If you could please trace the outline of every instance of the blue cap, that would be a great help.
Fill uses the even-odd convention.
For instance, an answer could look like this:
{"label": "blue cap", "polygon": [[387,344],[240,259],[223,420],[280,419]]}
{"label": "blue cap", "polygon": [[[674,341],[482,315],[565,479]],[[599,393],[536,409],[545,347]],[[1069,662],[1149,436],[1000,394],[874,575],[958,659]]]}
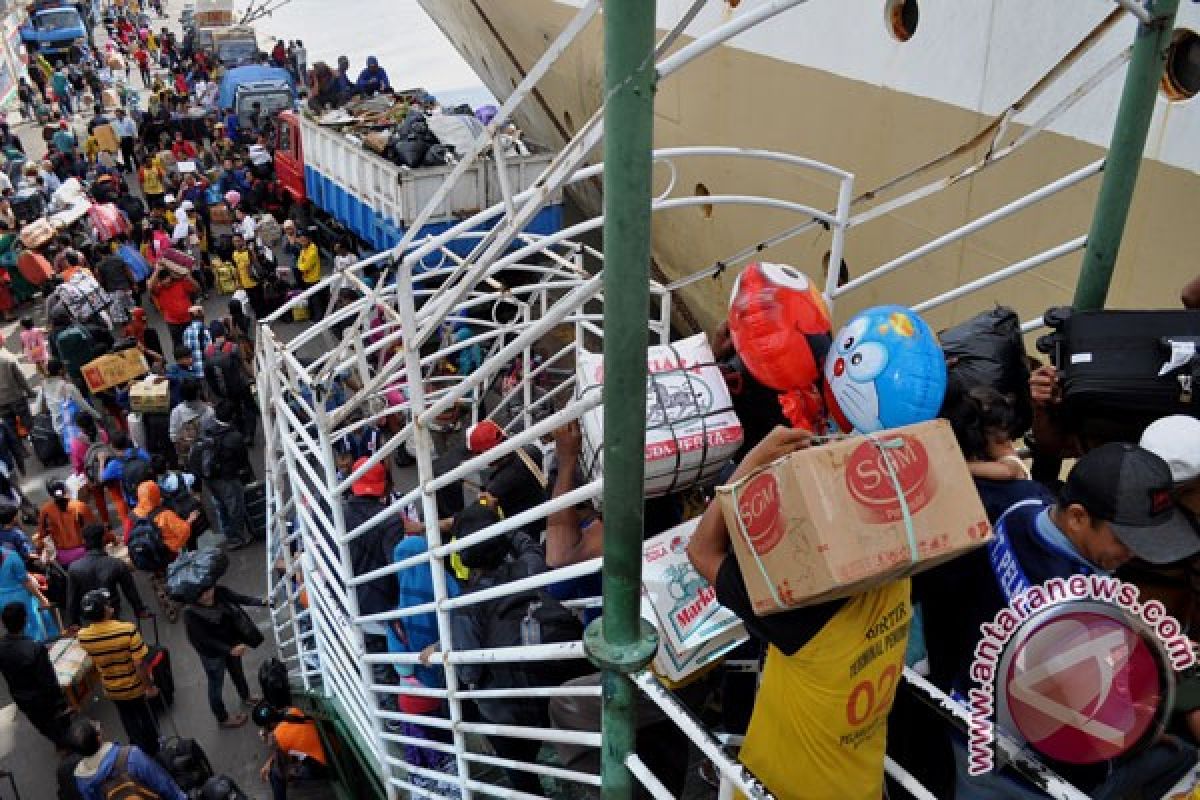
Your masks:
{"label": "blue cap", "polygon": [[367,59],[367,66],[378,66],[379,63],[377,58],[374,56],[369,56]]}

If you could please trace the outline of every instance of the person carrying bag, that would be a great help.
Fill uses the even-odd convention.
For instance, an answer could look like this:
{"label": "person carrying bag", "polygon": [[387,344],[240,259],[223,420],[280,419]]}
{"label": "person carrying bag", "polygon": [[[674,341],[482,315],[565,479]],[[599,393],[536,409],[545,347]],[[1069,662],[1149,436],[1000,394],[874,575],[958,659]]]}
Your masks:
{"label": "person carrying bag", "polygon": [[225,674],[227,670],[244,705],[251,708],[262,699],[251,695],[242,664],[242,657],[248,648],[260,646],[264,639],[262,632],[242,607],[246,605],[265,606],[265,600],[244,595],[223,586],[217,585],[201,592],[196,601],[184,610],[185,627],[188,639],[198,655],[208,680],[208,701],[211,709],[221,728],[237,728],[245,724],[249,717],[245,711],[239,711],[232,715],[227,712],[222,697]]}

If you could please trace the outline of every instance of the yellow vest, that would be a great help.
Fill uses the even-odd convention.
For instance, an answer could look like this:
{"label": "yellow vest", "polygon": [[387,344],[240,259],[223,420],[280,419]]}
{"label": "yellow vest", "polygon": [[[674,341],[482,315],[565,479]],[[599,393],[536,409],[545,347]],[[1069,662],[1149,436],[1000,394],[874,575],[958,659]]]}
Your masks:
{"label": "yellow vest", "polygon": [[255,288],[258,284],[251,272],[251,254],[249,250],[243,251],[234,251],[232,254],[232,260],[237,269],[240,286],[246,289]]}
{"label": "yellow vest", "polygon": [[911,611],[908,578],[866,592],[849,600],[812,640],[790,657],[772,646],[768,652],[759,692],[740,758],[779,800],[878,800],[882,798],[887,719],[903,669]]}

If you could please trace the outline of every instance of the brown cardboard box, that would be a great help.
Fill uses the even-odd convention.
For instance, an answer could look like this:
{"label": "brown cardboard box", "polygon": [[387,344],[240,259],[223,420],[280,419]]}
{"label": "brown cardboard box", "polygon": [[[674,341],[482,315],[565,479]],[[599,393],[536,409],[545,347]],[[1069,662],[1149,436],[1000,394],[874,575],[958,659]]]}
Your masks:
{"label": "brown cardboard box", "polygon": [[131,381],[148,373],[148,366],[140,350],[132,348],[124,351],[102,356],[83,366],[82,374],[91,392],[102,391]]}
{"label": "brown cardboard box", "polygon": [[233,222],[233,213],[226,204],[221,203],[212,205],[209,210],[210,216],[210,221],[214,224],[228,224]]}
{"label": "brown cardboard box", "polygon": [[[719,487],[718,494],[739,565],[756,613],[762,615],[858,594],[866,589],[927,569],[982,545],[991,537],[991,527],[949,424],[942,419],[879,433],[874,438],[854,437],[791,454],[729,486]],[[904,506],[911,516],[917,553],[914,560],[904,521]]]}
{"label": "brown cardboard box", "polygon": [[119,151],[119,139],[111,125],[106,123],[98,126],[94,129],[94,134],[101,150],[108,152],[115,153]]}
{"label": "brown cardboard box", "polygon": [[131,410],[138,412],[165,413],[170,412],[169,391],[169,384],[165,378],[150,376],[131,385],[129,398]]}

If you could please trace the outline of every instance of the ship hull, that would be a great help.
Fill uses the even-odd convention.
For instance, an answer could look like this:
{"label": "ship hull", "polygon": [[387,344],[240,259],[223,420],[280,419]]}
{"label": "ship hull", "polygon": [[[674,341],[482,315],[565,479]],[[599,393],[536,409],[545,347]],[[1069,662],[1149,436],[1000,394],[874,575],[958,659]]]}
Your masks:
{"label": "ship hull", "polygon": [[[747,47],[722,46],[661,84],[656,101],[655,146],[664,147],[706,144],[761,148],[811,157],[854,172],[857,191],[871,188],[965,142],[992,118],[982,101],[978,109],[776,57]],[[1108,129],[1098,130],[1099,122],[1066,119],[1063,132],[1047,131],[1002,164],[952,186],[933,197],[851,230],[844,257],[852,277],[1103,156],[1121,83],[1120,73],[1101,86],[1103,96],[1089,99],[1088,114],[1108,108]],[[1195,209],[1200,198],[1200,176],[1170,137],[1195,126],[1200,101],[1161,108],[1149,144],[1164,156],[1144,160],[1109,299],[1110,306],[1149,308],[1177,306],[1180,287],[1196,273],[1200,238]],[[916,303],[1087,232],[1099,184],[1095,178],[851,294],[837,306],[838,316],[878,303]],[[550,0],[422,0],[423,5],[496,96],[506,97],[576,11],[571,5]],[[797,221],[782,212],[719,205],[710,210],[691,208],[655,215],[653,253],[661,273],[670,280],[703,269]],[[565,141],[599,106],[602,82],[602,24],[598,18],[554,67],[518,120],[541,141]],[[832,185],[777,165],[747,166],[724,158],[679,161],[677,187],[717,194],[755,194],[832,207]],[[1035,317],[1050,306],[1070,304],[1082,255],[1077,253],[929,312],[930,322],[939,328],[998,303],[1016,307],[1024,320]],[[708,329],[724,318],[732,274],[685,288],[683,298],[694,324]],[[762,257],[791,263],[818,277],[831,240],[827,231],[817,231],[769,249]],[[1095,21],[1081,20],[1044,49],[1066,51]],[[598,195],[587,190],[577,198],[586,213],[598,211]],[[802,6],[771,25],[799,24],[807,7]],[[1085,122],[1083,135],[1069,129]]]}

